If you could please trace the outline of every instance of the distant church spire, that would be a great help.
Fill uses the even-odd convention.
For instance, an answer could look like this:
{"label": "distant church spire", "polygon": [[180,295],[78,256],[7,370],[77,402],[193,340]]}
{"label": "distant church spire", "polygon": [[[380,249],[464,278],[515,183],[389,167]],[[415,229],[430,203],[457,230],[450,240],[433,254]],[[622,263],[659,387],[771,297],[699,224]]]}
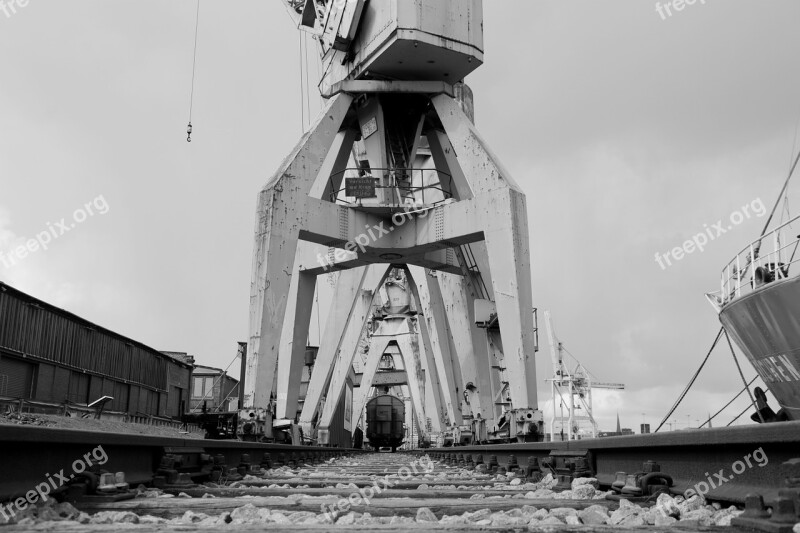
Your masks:
{"label": "distant church spire", "polygon": [[621,427],[620,420],[618,412],[617,413],[617,426],[616,430],[617,434],[621,434]]}

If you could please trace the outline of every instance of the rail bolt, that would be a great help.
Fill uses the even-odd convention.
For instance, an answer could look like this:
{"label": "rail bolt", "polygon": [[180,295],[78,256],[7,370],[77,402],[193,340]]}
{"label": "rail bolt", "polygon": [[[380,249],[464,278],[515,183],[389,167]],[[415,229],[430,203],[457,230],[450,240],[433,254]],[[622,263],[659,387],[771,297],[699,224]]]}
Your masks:
{"label": "rail bolt", "polygon": [[125,474],[124,472],[115,472],[115,485],[118,490],[129,490],[129,485],[126,481]]}
{"label": "rail bolt", "polygon": [[746,496],[745,501],[745,510],[741,517],[744,518],[753,518],[758,519],[769,518],[769,514],[764,505],[763,497],[759,494],[755,494],[751,493]]}
{"label": "rail bolt", "polygon": [[639,477],[641,477],[636,474],[631,474],[626,476],[625,486],[622,487],[621,491],[623,494],[627,494],[637,496],[642,495],[643,491],[638,485]]}
{"label": "rail bolt", "polygon": [[781,475],[784,479],[785,483],[788,488],[800,488],[800,458],[793,458],[781,464]]}
{"label": "rail bolt", "polygon": [[159,469],[174,469],[175,465],[176,457],[170,454],[167,454],[162,457],[160,462]]}
{"label": "rail bolt", "polygon": [[113,493],[117,491],[116,484],[116,475],[113,473],[104,473],[100,475],[100,480],[98,484],[96,489],[98,493]]}
{"label": "rail bolt", "polygon": [[260,464],[262,468],[267,469],[271,469],[272,467],[272,461],[271,456],[269,452],[265,452],[262,457],[261,463]]}
{"label": "rail bolt", "polygon": [[651,460],[647,460],[643,465],[643,473],[650,473],[661,472],[661,466],[656,462]]}
{"label": "rail bolt", "polygon": [[770,521],[774,523],[785,524],[794,524],[798,521],[796,505],[795,504],[796,495],[793,490],[781,489],[780,491],[773,510]]}
{"label": "rail bolt", "polygon": [[531,456],[528,459],[528,463],[524,470],[524,477],[528,478],[532,478],[532,477],[540,472],[539,462],[537,457]]}
{"label": "rail bolt", "polygon": [[496,455],[490,455],[489,460],[487,466],[489,470],[492,474],[497,473],[497,472],[499,465]]}
{"label": "rail bolt", "polygon": [[175,482],[176,485],[192,485],[193,483],[189,473],[179,473],[176,481]]}
{"label": "rail bolt", "polygon": [[625,472],[615,472],[615,480],[611,485],[613,490],[618,493],[621,493],[623,488],[626,484],[626,478],[627,476]]}

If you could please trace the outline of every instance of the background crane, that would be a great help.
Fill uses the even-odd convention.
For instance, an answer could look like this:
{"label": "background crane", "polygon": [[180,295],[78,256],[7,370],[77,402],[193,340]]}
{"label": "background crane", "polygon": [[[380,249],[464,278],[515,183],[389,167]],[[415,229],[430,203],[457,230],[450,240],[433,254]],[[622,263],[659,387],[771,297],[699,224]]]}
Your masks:
{"label": "background crane", "polygon": [[[592,437],[597,437],[598,425],[593,415],[592,396],[592,389],[624,390],[624,384],[594,381],[590,372],[573,356],[575,364],[574,369],[570,370],[569,365],[565,363],[563,343],[557,341],[552,323],[551,315],[549,310],[544,310],[544,314],[550,346],[553,369],[553,377],[545,381],[551,381],[552,405],[552,417],[550,427],[550,440],[574,440],[579,439],[582,426],[589,425]],[[557,438],[555,428],[557,421],[561,427]],[[582,410],[584,414],[576,414],[576,410]],[[568,409],[566,416],[564,410],[565,404]],[[567,430],[565,434],[564,428],[566,424]]]}

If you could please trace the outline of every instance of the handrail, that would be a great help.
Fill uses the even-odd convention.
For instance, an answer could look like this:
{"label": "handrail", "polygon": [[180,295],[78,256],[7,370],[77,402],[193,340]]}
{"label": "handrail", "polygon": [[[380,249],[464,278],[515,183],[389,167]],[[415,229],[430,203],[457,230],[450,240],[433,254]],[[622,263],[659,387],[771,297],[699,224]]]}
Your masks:
{"label": "handrail", "polygon": [[[377,179],[388,177],[392,182],[388,185],[376,185],[376,190],[398,190],[405,193],[416,200],[417,193],[421,193],[421,203],[425,206],[425,190],[435,190],[441,193],[442,198],[430,204],[435,205],[452,198],[452,177],[449,173],[433,168],[347,168],[331,174],[331,179],[339,175],[344,180],[350,177],[369,177]],[[334,203],[341,201],[348,204],[355,204],[346,200],[338,200],[339,194],[347,188],[344,184],[339,189],[331,191],[329,200]],[[438,179],[435,183],[424,185],[425,173],[435,173]],[[415,173],[419,175],[423,184],[418,186],[413,185]],[[407,176],[407,184],[399,183],[399,176]],[[447,188],[443,185],[442,177],[447,178]],[[408,199],[403,195],[398,195],[397,200]],[[349,171],[354,176],[346,176]],[[402,204],[398,200],[397,205]]]}
{"label": "handrail", "polygon": [[737,255],[737,257],[747,250],[755,244],[765,240],[768,236],[774,234],[790,225],[794,222],[800,220],[800,214],[794,218],[789,220],[771,231],[754,240],[742,249]]}
{"label": "handrail", "polygon": [[[747,245],[721,270],[720,290],[707,295],[715,307],[719,308],[742,296],[743,290],[754,289],[764,284],[788,278],[795,274],[796,270],[791,268],[792,264],[800,262],[800,257],[796,257],[800,241],[800,235],[784,239],[784,232],[794,223],[800,221],[800,215],[780,225],[768,233],[764,234]],[[771,246],[770,252],[764,253],[765,246]]]}

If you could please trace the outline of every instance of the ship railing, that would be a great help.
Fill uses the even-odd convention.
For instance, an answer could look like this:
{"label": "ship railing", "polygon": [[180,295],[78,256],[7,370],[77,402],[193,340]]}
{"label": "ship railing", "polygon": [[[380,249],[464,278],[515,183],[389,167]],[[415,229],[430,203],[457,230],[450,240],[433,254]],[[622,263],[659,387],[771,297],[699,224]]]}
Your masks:
{"label": "ship railing", "polygon": [[788,221],[750,243],[735,256],[722,270],[720,286],[720,290],[707,295],[714,306],[719,308],[766,284],[797,276],[800,268],[791,266],[800,262],[800,256],[797,252],[800,245],[800,235],[793,235],[792,225],[800,221],[800,215]]}

